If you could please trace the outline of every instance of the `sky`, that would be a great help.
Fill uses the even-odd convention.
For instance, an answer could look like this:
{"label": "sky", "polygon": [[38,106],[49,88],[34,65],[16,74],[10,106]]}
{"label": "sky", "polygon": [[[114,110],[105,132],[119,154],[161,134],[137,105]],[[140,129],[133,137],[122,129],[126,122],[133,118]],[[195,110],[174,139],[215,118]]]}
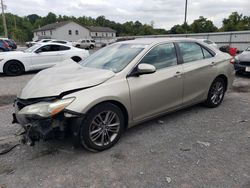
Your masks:
{"label": "sky", "polygon": [[[84,16],[90,16],[95,18],[98,16],[103,15],[108,19],[118,22],[123,23],[127,21],[138,21],[149,24],[153,21],[155,28],[161,28],[168,29],[177,24],[182,24],[184,21],[185,0],[4,0],[4,4],[8,6],[6,11],[21,16],[32,14],[37,14],[44,17],[48,12],[52,12],[58,15],[77,16],[75,17]],[[188,0],[188,13],[187,20],[189,24],[191,23],[200,16],[203,16],[213,21],[217,28],[221,26],[223,18],[228,17],[230,13],[236,11],[244,15],[250,16],[250,0]]]}

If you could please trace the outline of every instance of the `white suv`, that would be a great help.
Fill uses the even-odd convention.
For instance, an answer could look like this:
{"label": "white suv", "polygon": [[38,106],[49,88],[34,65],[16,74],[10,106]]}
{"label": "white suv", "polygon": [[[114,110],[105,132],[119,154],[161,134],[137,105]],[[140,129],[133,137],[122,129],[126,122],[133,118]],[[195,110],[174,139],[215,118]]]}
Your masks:
{"label": "white suv", "polygon": [[95,46],[95,40],[91,39],[79,39],[78,41],[74,43],[74,46],[80,48],[89,49],[93,49]]}

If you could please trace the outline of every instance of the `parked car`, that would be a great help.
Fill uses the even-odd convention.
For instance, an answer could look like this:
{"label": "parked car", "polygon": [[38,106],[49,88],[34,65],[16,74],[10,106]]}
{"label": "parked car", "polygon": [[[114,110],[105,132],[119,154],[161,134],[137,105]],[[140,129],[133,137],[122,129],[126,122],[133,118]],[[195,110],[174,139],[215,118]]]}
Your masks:
{"label": "parked car", "polygon": [[5,41],[0,39],[0,52],[10,51],[12,49],[8,46],[10,45]]}
{"label": "parked car", "polygon": [[240,54],[236,56],[235,57],[234,61],[234,65],[236,72],[236,73],[241,74],[245,72],[249,72],[250,74],[250,47],[249,47]]}
{"label": "parked car", "polygon": [[197,39],[203,42],[216,48],[218,48],[218,45],[214,42],[210,40],[206,39]]}
{"label": "parked car", "polygon": [[71,45],[72,47],[72,42],[71,42],[64,40],[58,40],[55,39],[50,41],[52,43],[58,43],[62,44]]}
{"label": "parked car", "polygon": [[77,62],[81,61],[81,60],[86,58],[90,53],[86,50],[75,48],[75,47],[57,43],[39,43],[29,48],[24,51],[16,51],[5,53],[0,54],[0,73],[4,73],[7,75],[20,75],[26,71],[35,70],[39,70],[47,68],[59,63],[59,64],[64,60],[71,59]]}
{"label": "parked car", "polygon": [[79,48],[88,49],[92,49],[96,46],[95,41],[96,40],[90,39],[81,39],[76,42],[72,44],[74,45],[74,46]]}
{"label": "parked car", "polygon": [[24,44],[28,47],[30,47],[38,43],[46,43],[52,41],[52,39],[38,39],[40,40],[30,41],[29,41]]}
{"label": "parked car", "polygon": [[51,134],[56,135],[71,130],[76,142],[91,151],[101,151],[109,148],[116,144],[126,129],[140,123],[167,113],[192,105],[203,102],[209,107],[213,108],[219,106],[223,100],[224,94],[233,83],[234,69],[230,61],[230,56],[195,39],[147,38],[115,43],[101,49],[79,63],[73,63],[55,67],[39,72],[24,88],[14,103],[15,108],[14,121],[22,125],[26,131],[23,141],[33,145],[35,141],[42,139],[49,139]]}
{"label": "parked car", "polygon": [[13,50],[17,48],[16,42],[12,39],[6,38],[0,38],[0,40],[4,40],[7,44],[8,43],[9,46],[11,50]]}

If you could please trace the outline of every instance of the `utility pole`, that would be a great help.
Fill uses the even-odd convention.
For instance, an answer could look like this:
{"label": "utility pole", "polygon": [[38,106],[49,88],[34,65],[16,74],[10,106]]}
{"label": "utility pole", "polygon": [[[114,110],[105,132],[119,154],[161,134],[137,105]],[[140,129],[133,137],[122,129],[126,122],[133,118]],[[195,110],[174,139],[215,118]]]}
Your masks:
{"label": "utility pole", "polygon": [[5,5],[3,4],[3,0],[1,0],[1,4],[2,14],[3,22],[4,30],[4,34],[7,39],[8,35],[8,34],[6,22],[4,11]]}
{"label": "utility pole", "polygon": [[187,3],[188,0],[185,0],[185,13],[184,24],[186,32],[185,30],[186,34],[187,32],[187,5],[188,1]]}

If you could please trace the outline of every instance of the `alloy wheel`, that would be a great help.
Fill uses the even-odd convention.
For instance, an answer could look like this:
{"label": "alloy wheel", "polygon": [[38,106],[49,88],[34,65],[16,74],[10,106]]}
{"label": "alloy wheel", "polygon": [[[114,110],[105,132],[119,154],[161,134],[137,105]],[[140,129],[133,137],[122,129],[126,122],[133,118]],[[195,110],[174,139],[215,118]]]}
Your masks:
{"label": "alloy wheel", "polygon": [[211,97],[211,101],[216,105],[220,103],[223,98],[224,92],[224,85],[223,83],[218,81],[219,82],[214,83],[213,87],[212,85]]}
{"label": "alloy wheel", "polygon": [[95,145],[100,146],[104,146],[108,145],[114,141],[118,135],[120,127],[120,121],[119,117],[115,112],[111,111],[104,111],[95,116],[89,128],[89,133],[90,139]]}

